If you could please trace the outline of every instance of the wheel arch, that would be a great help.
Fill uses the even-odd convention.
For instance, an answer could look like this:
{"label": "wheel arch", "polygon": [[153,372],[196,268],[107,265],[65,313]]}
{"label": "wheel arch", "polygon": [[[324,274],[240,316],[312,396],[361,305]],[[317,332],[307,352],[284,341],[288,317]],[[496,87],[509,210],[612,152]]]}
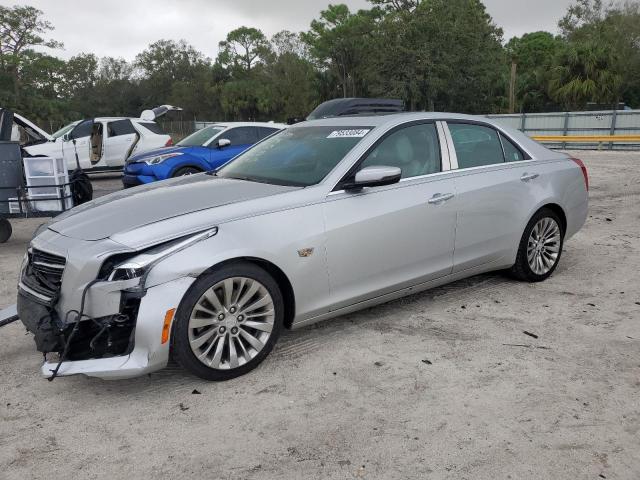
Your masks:
{"label": "wheel arch", "polygon": [[284,325],[288,330],[292,326],[295,315],[295,296],[293,287],[288,277],[281,268],[269,261],[261,258],[249,256],[245,256],[228,259],[211,266],[200,274],[200,277],[208,274],[220,268],[231,264],[244,262],[253,264],[261,268],[271,275],[278,285],[283,296],[285,311]]}
{"label": "wheel arch", "polygon": [[201,167],[203,166],[193,162],[187,162],[189,163],[180,164],[171,169],[170,174],[168,178],[173,178],[174,175],[180,170],[186,168],[193,168],[199,170],[199,174],[205,171],[207,171]]}
{"label": "wheel arch", "polygon": [[561,221],[561,227],[563,235],[566,234],[567,228],[567,219],[566,214],[564,210],[560,205],[556,203],[550,202],[551,203],[546,203],[539,207],[531,216],[529,220],[541,210],[546,208],[552,211],[557,214]]}

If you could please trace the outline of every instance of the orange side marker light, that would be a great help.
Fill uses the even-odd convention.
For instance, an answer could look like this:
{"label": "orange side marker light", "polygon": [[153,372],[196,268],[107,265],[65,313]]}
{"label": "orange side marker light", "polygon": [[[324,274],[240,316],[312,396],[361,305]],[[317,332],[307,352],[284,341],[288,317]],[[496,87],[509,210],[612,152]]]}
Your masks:
{"label": "orange side marker light", "polygon": [[167,311],[165,315],[161,339],[161,344],[166,344],[169,339],[170,332],[171,328],[171,324],[175,314],[176,309],[174,308]]}

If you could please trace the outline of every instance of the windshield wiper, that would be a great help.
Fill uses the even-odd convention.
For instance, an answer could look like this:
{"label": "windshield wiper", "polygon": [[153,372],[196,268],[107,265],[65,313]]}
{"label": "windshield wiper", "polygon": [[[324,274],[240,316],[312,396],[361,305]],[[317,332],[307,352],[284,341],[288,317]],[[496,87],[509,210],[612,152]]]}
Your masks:
{"label": "windshield wiper", "polygon": [[218,178],[224,178],[233,179],[251,182],[272,185],[284,186],[295,187],[305,187],[309,185],[301,183],[274,179],[270,179],[258,177],[245,176],[235,175],[225,175]]}
{"label": "windshield wiper", "polygon": [[252,182],[259,183],[269,183],[267,182],[258,180],[253,177],[245,176],[233,176],[229,175],[222,178],[226,178],[239,180]]}

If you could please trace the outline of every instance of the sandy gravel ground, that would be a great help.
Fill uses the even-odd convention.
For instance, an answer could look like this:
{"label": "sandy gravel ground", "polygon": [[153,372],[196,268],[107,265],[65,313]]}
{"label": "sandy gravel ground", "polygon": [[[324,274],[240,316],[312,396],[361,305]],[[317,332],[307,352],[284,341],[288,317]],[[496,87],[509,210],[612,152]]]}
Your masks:
{"label": "sandy gravel ground", "polygon": [[[250,375],[225,383],[204,383],[173,366],[160,373],[134,380],[110,382],[80,377],[62,378],[50,383],[38,376],[41,357],[19,323],[0,329],[0,479],[105,478],[300,479],[304,478],[437,479],[640,479],[640,154],[580,152],[591,173],[591,211],[586,227],[566,244],[560,267],[549,281],[534,285],[518,283],[497,274],[481,276],[285,335],[265,363]],[[13,239],[0,247],[0,307],[13,302],[19,261],[38,221],[20,221]],[[104,191],[118,186],[118,180],[99,180],[95,187]]]}

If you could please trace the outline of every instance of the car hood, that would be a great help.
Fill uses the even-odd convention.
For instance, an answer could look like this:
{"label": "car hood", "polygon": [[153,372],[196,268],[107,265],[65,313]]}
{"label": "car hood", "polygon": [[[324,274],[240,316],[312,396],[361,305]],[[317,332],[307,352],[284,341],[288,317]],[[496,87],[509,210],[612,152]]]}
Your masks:
{"label": "car hood", "polygon": [[170,147],[162,147],[150,150],[146,150],[137,154],[131,156],[127,163],[134,163],[143,161],[152,157],[174,153],[185,153],[186,151],[185,147],[175,146]]}
{"label": "car hood", "polygon": [[[247,211],[240,214],[256,213],[249,210],[256,209],[254,200],[301,189],[297,187],[282,186],[221,178],[206,174],[197,174],[168,180],[113,193],[77,207],[57,217],[48,225],[49,229],[67,237],[90,241],[100,240],[111,237],[123,238],[127,232],[191,213],[214,209],[233,204],[246,203]],[[175,233],[187,234],[182,225],[183,230]],[[172,232],[163,232],[163,236],[167,234],[171,236]],[[205,228],[214,225],[201,225]]]}
{"label": "car hood", "polygon": [[37,136],[41,136],[41,141],[45,141],[52,142],[55,140],[52,136],[24,117],[14,112],[14,121],[17,125],[21,126],[27,130],[29,130]]}

